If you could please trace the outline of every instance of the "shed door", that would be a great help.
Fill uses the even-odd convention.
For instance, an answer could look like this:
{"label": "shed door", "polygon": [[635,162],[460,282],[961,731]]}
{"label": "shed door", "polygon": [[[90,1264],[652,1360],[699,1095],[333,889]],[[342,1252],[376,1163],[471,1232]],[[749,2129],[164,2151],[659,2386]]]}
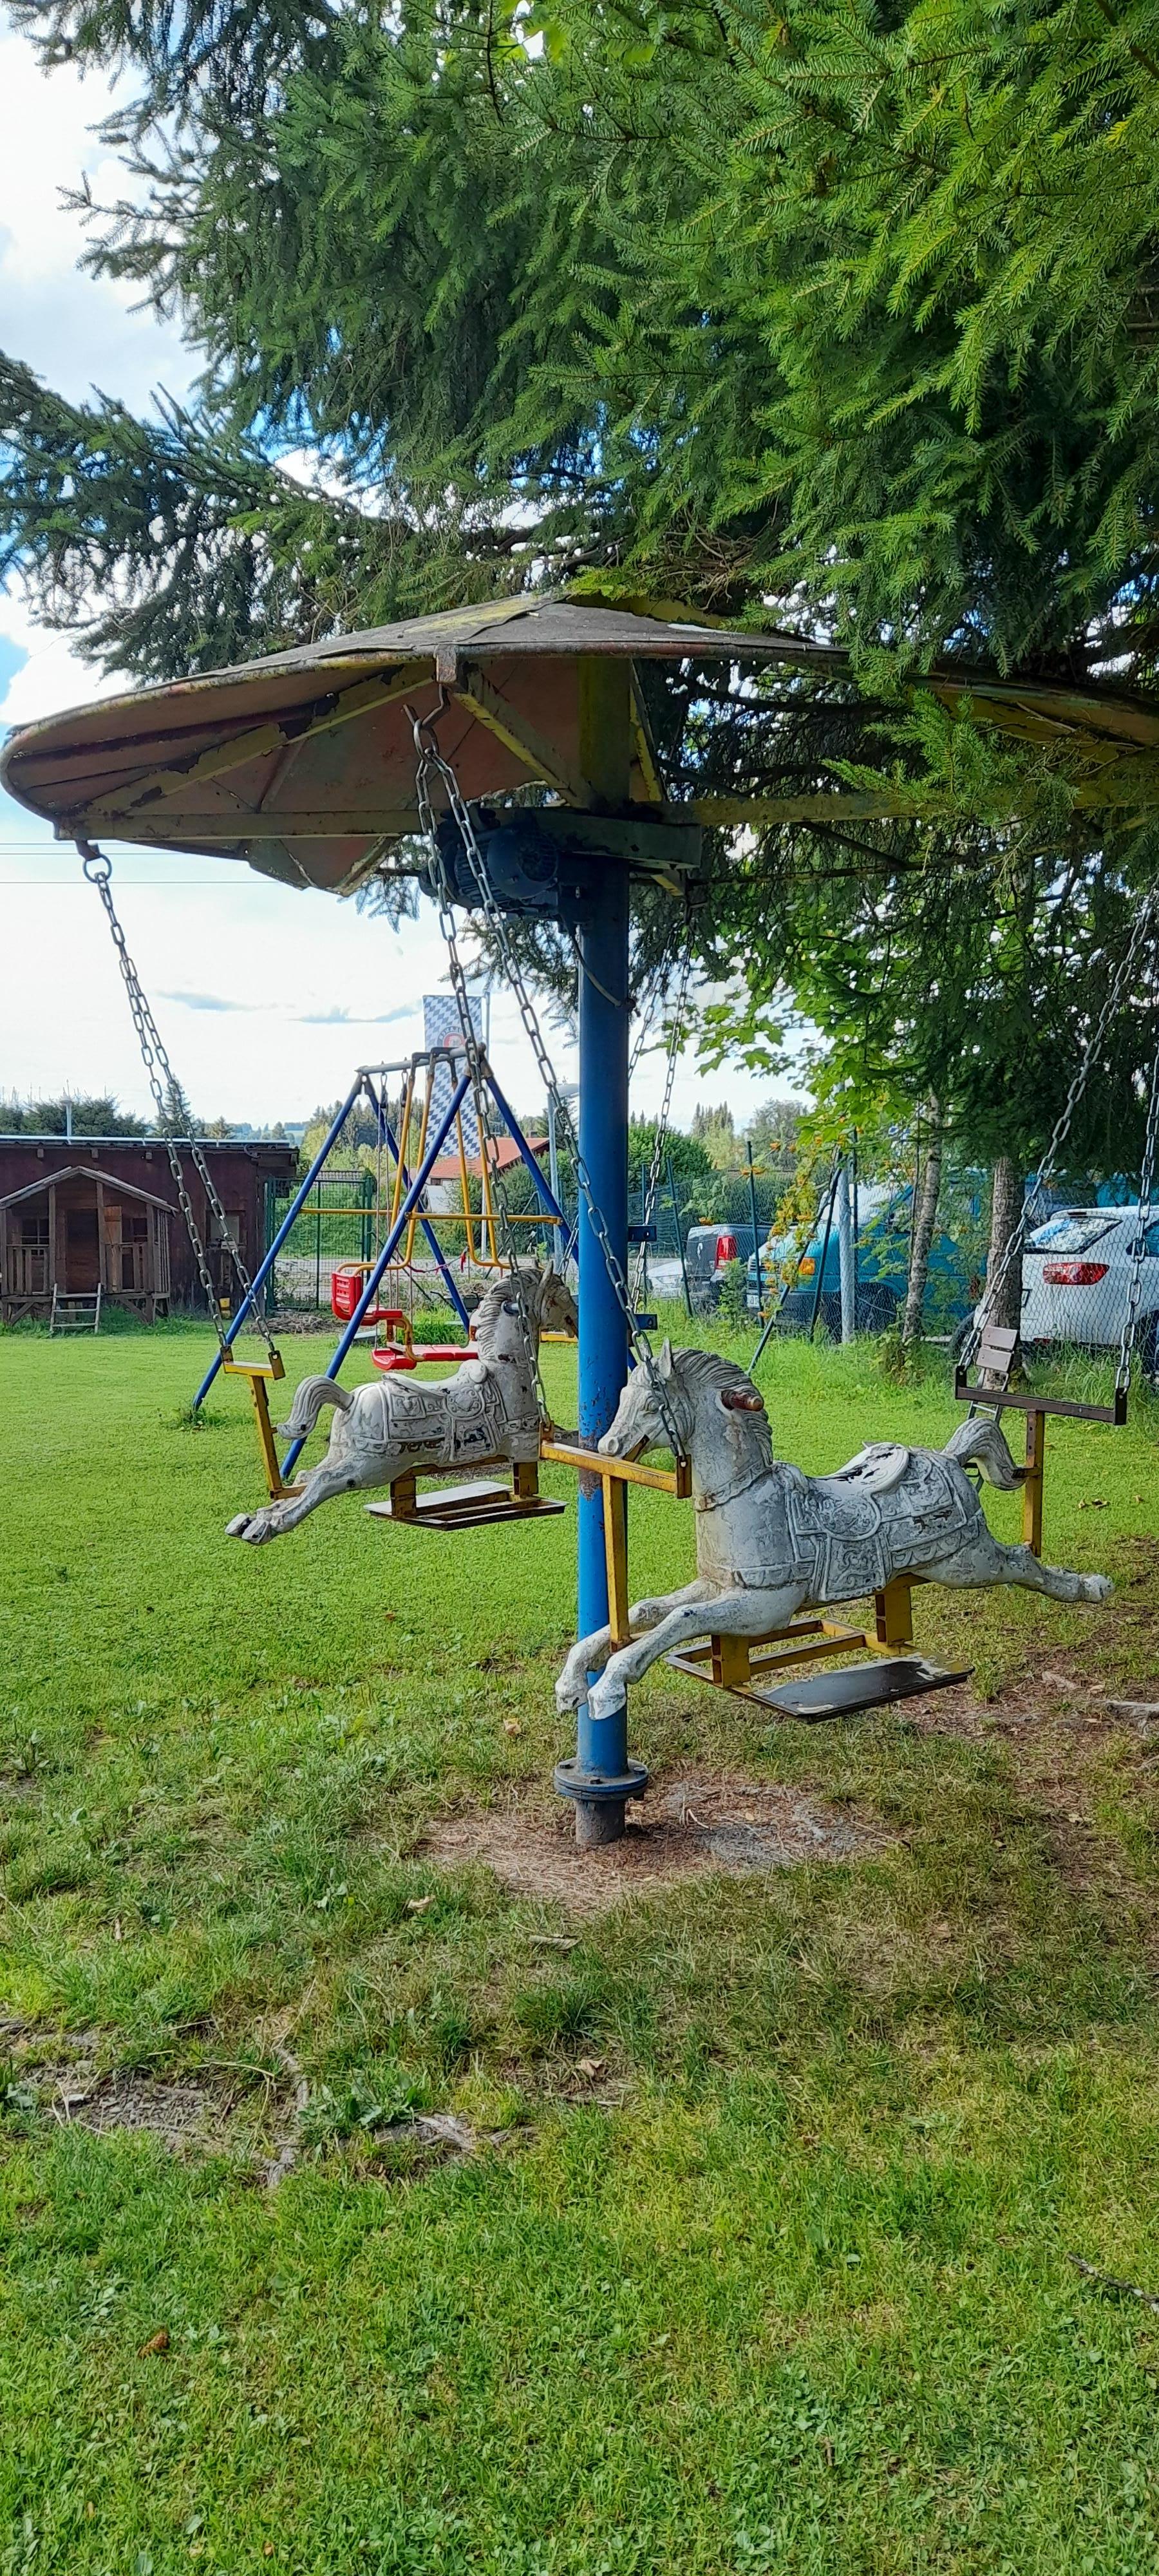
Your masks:
{"label": "shed door", "polygon": [[66,1213],[66,1257],[64,1285],[67,1291],[83,1294],[93,1294],[98,1287],[100,1274],[96,1207],[69,1206]]}
{"label": "shed door", "polygon": [[[149,1210],[139,1203],[126,1203],[108,1213],[114,1218],[119,1264],[119,1283],[122,1290],[137,1293],[148,1292],[152,1286],[149,1240]],[[117,1278],[117,1267],[110,1263],[109,1279]]]}

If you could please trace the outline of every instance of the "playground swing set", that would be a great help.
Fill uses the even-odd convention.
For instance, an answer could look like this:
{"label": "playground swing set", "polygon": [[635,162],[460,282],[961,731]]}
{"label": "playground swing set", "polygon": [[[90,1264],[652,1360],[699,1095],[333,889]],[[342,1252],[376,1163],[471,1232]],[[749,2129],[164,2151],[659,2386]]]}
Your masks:
{"label": "playground swing set", "polygon": [[[632,1482],[688,1498],[692,1473],[627,1276],[628,882],[633,873],[686,899],[699,871],[701,827],[777,819],[778,800],[703,798],[679,808],[666,803],[633,660],[834,663],[832,651],[788,637],[736,634],[666,608],[615,609],[545,598],[513,601],[318,644],[261,664],[139,694],[109,752],[107,706],[31,729],[7,747],[3,768],[16,793],[78,843],[109,919],[163,1133],[168,1061],[112,908],[108,864],[89,837],[99,828],[156,847],[218,847],[291,882],[345,891],[380,863],[388,842],[424,834],[463,1034],[448,1053],[449,1101],[428,1117],[413,1174],[395,1143],[390,1217],[374,1261],[334,1288],[344,1328],[326,1374],[333,1379],[364,1328],[382,1332],[380,1367],[417,1366],[424,1349],[461,1357],[459,1345],[416,1346],[380,1293],[392,1261],[423,1232],[464,1330],[469,1322],[425,1199],[432,1168],[470,1091],[484,1139],[483,1090],[495,1090],[475,1032],[457,952],[452,903],[481,912],[514,994],[554,1115],[571,1141],[579,1193],[579,1429],[561,1438],[542,1406],[539,1457],[579,1476],[579,1633],[628,1638],[627,1491]],[[964,1676],[937,1673],[912,1653],[912,1576],[900,1575],[877,1593],[871,1627],[806,1615],[759,1639],[720,1637],[671,1658],[680,1672],[803,1717],[872,1704]],[[286,1236],[371,1069],[359,1076],[252,1282],[204,1174],[205,1197],[237,1275],[239,1299],[227,1319],[214,1293],[174,1146],[170,1165],[219,1342],[194,1402],[201,1405],[219,1369],[249,1380],[271,1495],[286,1496],[301,1441],[277,1462],[267,1389],[285,1370],[261,1312],[261,1291]],[[1064,1411],[1115,1422],[1124,1419],[1139,1295],[1136,1276],[1112,1409],[1029,1398],[1010,1385],[1017,1344],[988,1321],[1016,1246],[1014,1237],[984,1300],[956,1393],[974,1409],[1022,1408],[1029,1420],[1024,1496],[1029,1544],[1040,1547],[1045,1415]],[[505,924],[522,911],[563,921],[580,957],[579,1134],[553,1072]],[[628,1760],[626,1707],[596,1717],[580,1706],[576,1758],[556,1771],[557,1787],[575,1802],[579,1839],[613,1840],[646,1775]],[[596,1451],[619,1402],[626,1366],[644,1370],[675,1462],[671,1471]],[[536,1493],[538,1464],[516,1468],[505,1504],[423,1512],[412,1479],[380,1514],[447,1529],[563,1507]],[[497,1165],[479,1242],[489,1261],[520,1266]],[[1100,1036],[1094,1032],[1042,1170],[1060,1153]],[[768,1690],[784,1667],[859,1656],[849,1669]],[[532,782],[554,802],[497,812],[484,801]],[[1159,1078],[1151,1088],[1140,1241],[1154,1174]],[[233,1344],[250,1315],[267,1343],[264,1362],[237,1362]],[[526,1153],[544,1218],[561,1231],[565,1219],[533,1157]],[[1152,919],[1144,906],[1116,999]],[[679,1012],[672,1027],[665,1120],[681,1033]],[[346,751],[336,787],[331,738],[340,724]],[[952,704],[961,683],[935,674],[929,683]],[[1047,729],[1056,719],[1045,700],[1029,714]],[[993,683],[994,722],[1003,722],[1002,682]],[[385,1125],[385,1089],[372,1095]]]}
{"label": "playground swing set", "polygon": [[[504,1201],[502,1224],[512,1233],[518,1226],[553,1236],[558,1247],[566,1243],[566,1220],[554,1194],[544,1183],[538,1158],[499,1087],[485,1051],[478,1050],[478,1086],[489,1115],[479,1157],[470,1156],[462,1106],[455,1115],[453,1127],[459,1208],[411,1207],[389,1278],[406,1281],[412,1305],[376,1302],[365,1311],[358,1338],[370,1337],[369,1358],[382,1373],[408,1372],[425,1363],[455,1363],[467,1355],[461,1343],[415,1341],[413,1327],[416,1239],[421,1228],[449,1303],[470,1334],[470,1317],[439,1237],[443,1229],[464,1236],[462,1263],[468,1273],[496,1274],[506,1267],[500,1248],[495,1183],[502,1185],[495,1120],[501,1124],[534,1184],[537,1206],[513,1212]],[[465,1058],[462,1043],[452,1040],[426,1048],[397,1063],[364,1070],[365,1087],[375,1107],[378,1147],[373,1225],[374,1257],[339,1262],[331,1273],[331,1311],[341,1325],[351,1320],[387,1229],[397,1230],[411,1177],[399,1138],[408,1139],[417,1125],[416,1155],[423,1162],[440,1102],[449,1100]],[[386,1107],[390,1077],[402,1078],[401,1107],[396,1138]],[[387,1190],[383,1186],[383,1150],[392,1163]],[[430,1299],[429,1272],[417,1286]],[[473,1185],[478,1179],[479,1207],[473,1206]]]}

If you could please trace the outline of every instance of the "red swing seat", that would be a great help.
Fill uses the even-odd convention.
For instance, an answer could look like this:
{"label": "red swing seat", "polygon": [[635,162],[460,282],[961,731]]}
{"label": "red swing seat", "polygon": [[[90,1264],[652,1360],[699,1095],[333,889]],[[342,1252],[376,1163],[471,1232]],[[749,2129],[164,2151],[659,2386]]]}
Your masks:
{"label": "red swing seat", "polygon": [[[362,1320],[365,1327],[386,1327],[387,1339],[370,1350],[373,1365],[387,1374],[412,1370],[422,1362],[457,1363],[473,1355],[471,1346],[460,1343],[414,1343],[409,1317],[399,1308],[371,1305]],[[352,1262],[338,1266],[331,1274],[331,1307],[336,1320],[349,1323],[355,1313],[370,1264]]]}

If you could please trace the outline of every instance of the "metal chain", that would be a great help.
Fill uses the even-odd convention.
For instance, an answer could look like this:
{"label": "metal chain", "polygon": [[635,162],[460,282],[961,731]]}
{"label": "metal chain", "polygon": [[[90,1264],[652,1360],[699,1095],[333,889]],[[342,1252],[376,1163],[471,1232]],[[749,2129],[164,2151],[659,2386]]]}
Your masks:
{"label": "metal chain", "polygon": [[[1138,1214],[1138,1229],[1134,1246],[1126,1309],[1115,1378],[1115,1393],[1128,1394],[1130,1390],[1142,1289],[1142,1271],[1145,1241],[1153,1204],[1157,1151],[1159,1147],[1159,1055],[1158,1051],[1153,1065],[1148,1103]],[[1152,985],[1155,991],[1157,977],[1153,974]]]}
{"label": "metal chain", "polygon": [[412,717],[416,746],[423,769],[422,820],[435,848],[436,838],[427,782],[432,774],[440,777],[479,893],[480,905],[503,962],[540,1075],[571,1150],[588,1221],[597,1240],[612,1289],[622,1313],[632,1354],[645,1372],[663,1422],[669,1444],[678,1460],[683,1454],[682,1443],[650,1342],[633,1309],[628,1280],[610,1239],[607,1224],[595,1198],[570,1111],[551,1062],[521,970],[508,939],[502,914],[495,901],[469,813],[453,770],[418,718]]}
{"label": "metal chain", "polygon": [[1136,918],[1128,946],[1113,977],[1091,1037],[1081,1055],[1031,1191],[1025,1195],[1019,1218],[1008,1239],[992,1280],[988,1278],[963,1355],[963,1366],[968,1369],[977,1354],[985,1325],[1014,1262],[1021,1254],[1028,1226],[1031,1206],[1043,1187],[1053,1181],[1061,1151],[1068,1138],[1075,1111],[1109,1027],[1137,963],[1144,936],[1153,918],[1157,898],[1153,893],[1141,908]]}
{"label": "metal chain", "polygon": [[[229,1347],[220,1311],[220,1302],[184,1179],[177,1143],[166,1125],[180,1090],[118,918],[110,891],[111,864],[106,855],[93,843],[78,837],[76,844],[86,880],[95,887],[105,910],[157,1116],[158,1131],[164,1142],[178,1199],[208,1307],[223,1356],[228,1355]],[[184,1140],[204,1188],[207,1201],[243,1292],[243,1304],[252,1292],[249,1276],[199,1144],[193,1137]],[[250,1308],[271,1358],[278,1356],[264,1316]]]}
{"label": "metal chain", "polygon": [[[522,1284],[518,1253],[498,1155],[489,1155],[490,1140],[486,1130],[482,1053],[477,1040],[466,979],[458,947],[457,932],[444,860],[438,841],[436,819],[430,797],[429,779],[432,769],[440,771],[442,765],[423,742],[421,725],[412,717],[418,760],[416,771],[416,798],[421,825],[429,841],[433,876],[438,889],[437,904],[440,928],[447,948],[452,987],[458,1009],[476,1113],[482,1172],[484,1154],[488,1154],[504,1243],[515,1283]],[[541,1427],[552,1428],[536,1343],[522,1293],[515,1300]]]}
{"label": "metal chain", "polygon": [[[662,1173],[676,1068],[683,1044],[685,1012],[692,957],[692,925],[689,917],[669,1038],[664,1091],[642,1205],[642,1222],[645,1227],[651,1224]],[[632,1280],[632,1301],[637,1305],[642,1294],[647,1248],[642,1241]]]}
{"label": "metal chain", "polygon": [[637,1028],[633,1041],[629,1059],[628,1078],[630,1087],[644,1050],[661,992],[664,974],[663,961],[655,971],[648,988],[640,1003]]}

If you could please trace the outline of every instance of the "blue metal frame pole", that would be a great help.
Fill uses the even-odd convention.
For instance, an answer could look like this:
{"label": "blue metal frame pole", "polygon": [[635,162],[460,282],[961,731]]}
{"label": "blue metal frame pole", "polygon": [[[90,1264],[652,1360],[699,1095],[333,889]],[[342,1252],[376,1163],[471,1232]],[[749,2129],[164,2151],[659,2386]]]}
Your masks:
{"label": "blue metal frame pole", "polygon": [[[628,871],[606,864],[600,869],[597,893],[580,928],[580,1151],[613,1249],[627,1275],[627,1131],[630,1010],[628,1006]],[[578,1419],[580,1440],[592,1446],[613,1420],[628,1373],[627,1324],[581,1194],[578,1228],[579,1292]],[[595,1720],[586,1701],[578,1708],[575,1762],[556,1774],[575,1801],[577,1841],[583,1846],[617,1840],[624,1831],[625,1797],[642,1792],[647,1774],[628,1761],[627,1706]],[[581,1637],[606,1625],[609,1613],[602,1484],[581,1476],[578,1506],[578,1624]]]}
{"label": "blue metal frame pole", "polygon": [[565,1223],[563,1211],[553,1185],[549,1186],[543,1175],[531,1146],[499,1086],[489,1063],[486,1068],[486,1080],[495,1103],[534,1181],[542,1206],[550,1216]]}
{"label": "blue metal frame pole", "polygon": [[[580,1058],[579,1144],[596,1204],[603,1216],[611,1246],[627,1272],[628,955],[628,872],[606,862],[600,871],[598,892],[580,926],[579,1054]],[[602,1249],[581,1197],[578,1231],[579,1293],[578,1424],[581,1440],[593,1443],[611,1424],[628,1374],[627,1327],[607,1270]],[[581,1636],[601,1627],[609,1615],[601,1487],[594,1489],[579,1499],[578,1621]]]}
{"label": "blue metal frame pole", "polygon": [[[246,1316],[274,1266],[277,1256],[326,1162],[364,1085],[361,1072],[335,1118],[325,1139],[292,1201],[290,1208],[254,1277],[248,1293],[230,1324],[225,1337],[228,1346],[232,1347]],[[219,1350],[193,1399],[192,1410],[196,1411],[203,1402],[221,1367],[222,1356]]]}
{"label": "blue metal frame pole", "polygon": [[[592,853],[590,888],[579,915],[579,1143],[610,1244],[626,1277],[629,1035],[629,887],[627,867]],[[579,1427],[581,1439],[593,1445],[610,1425],[628,1375],[627,1325],[580,1192],[577,1228],[579,1271]],[[586,1702],[578,1709],[576,1756],[556,1767],[556,1786],[575,1801],[577,1843],[582,1846],[613,1841],[624,1833],[625,1797],[642,1793],[648,1774],[628,1761],[626,1707],[595,1721]],[[633,672],[627,660],[582,656],[578,668],[579,760],[597,808],[613,814],[627,806],[631,791]],[[609,1605],[601,1482],[581,1476],[578,1512],[578,1618],[581,1637],[606,1625]]]}
{"label": "blue metal frame pole", "polygon": [[[469,1331],[470,1317],[434,1229],[427,1217],[421,1216],[419,1223],[443,1279],[453,1307],[465,1329]],[[402,1155],[402,1151],[386,1113],[385,1092],[378,1097],[368,1079],[366,1087],[374,1106],[381,1135],[400,1172],[404,1189],[409,1188],[411,1176]]]}
{"label": "blue metal frame pole", "polygon": [[[466,1072],[459,1081],[400,1208],[399,1214],[386,1239],[383,1250],[366,1281],[358,1303],[324,1373],[328,1379],[335,1379],[360,1327],[412,1213],[421,1200],[434,1165],[470,1086],[470,1075]],[[292,1443],[280,1468],[283,1481],[289,1476],[305,1443],[302,1437]]]}

